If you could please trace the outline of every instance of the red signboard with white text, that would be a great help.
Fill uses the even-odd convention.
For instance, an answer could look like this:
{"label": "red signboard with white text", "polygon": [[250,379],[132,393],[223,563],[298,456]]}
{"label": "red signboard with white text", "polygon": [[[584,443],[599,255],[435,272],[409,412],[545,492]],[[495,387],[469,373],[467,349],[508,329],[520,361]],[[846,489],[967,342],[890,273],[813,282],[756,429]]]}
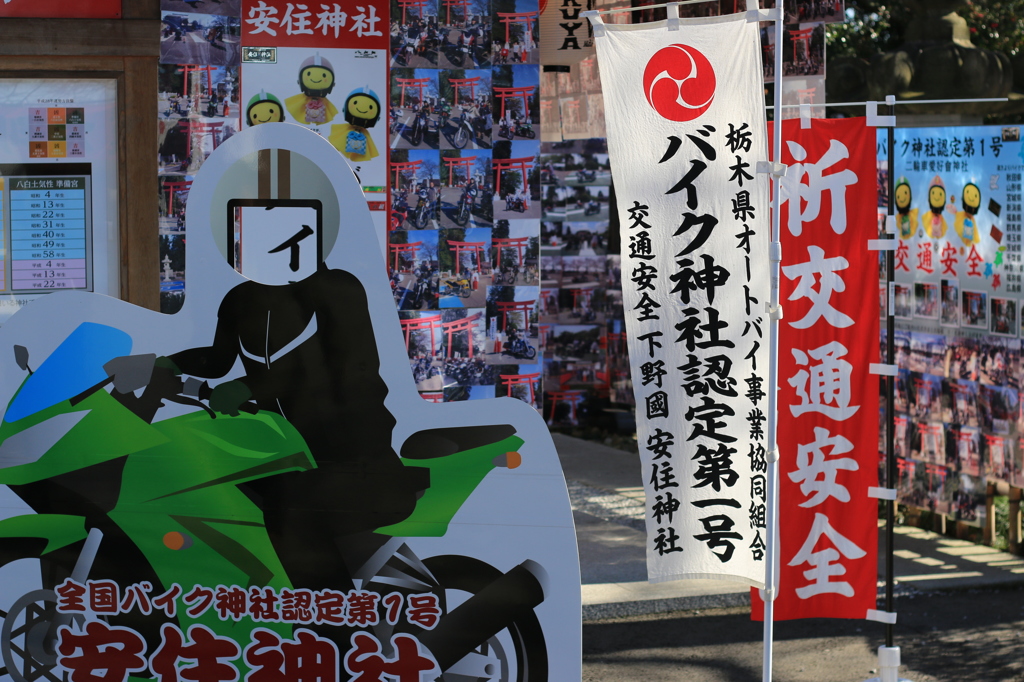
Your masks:
{"label": "red signboard with white text", "polygon": [[[877,486],[879,383],[869,366],[879,361],[878,251],[868,251],[869,241],[877,238],[874,128],[866,127],[864,119],[816,120],[805,130],[798,119],[783,122],[783,162],[789,166],[782,184],[781,237],[783,256],[779,294],[785,313],[780,323],[778,440],[780,457],[780,584],[774,612],[777,620],[817,617],[864,618],[876,605],[877,557],[877,500],[868,496],[869,488]],[[754,596],[754,617],[761,618],[763,604]]]}
{"label": "red signboard with white text", "polygon": [[72,2],[65,0],[5,0],[0,6],[0,17],[39,18],[121,18],[122,0],[76,0]]}
{"label": "red signboard with white text", "polygon": [[242,15],[242,46],[255,46],[319,48],[387,49],[389,45],[389,8],[386,0],[354,0],[345,3],[293,2],[281,0],[246,1]]}

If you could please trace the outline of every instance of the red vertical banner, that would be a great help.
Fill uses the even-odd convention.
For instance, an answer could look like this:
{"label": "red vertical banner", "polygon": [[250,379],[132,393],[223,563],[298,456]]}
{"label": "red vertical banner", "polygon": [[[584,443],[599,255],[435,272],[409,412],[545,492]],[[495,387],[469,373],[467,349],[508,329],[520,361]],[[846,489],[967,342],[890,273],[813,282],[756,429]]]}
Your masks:
{"label": "red vertical banner", "polygon": [[[875,129],[866,125],[864,119],[813,120],[810,128],[802,128],[799,119],[783,121],[783,163],[789,166],[781,187],[781,236],[783,259],[779,291],[785,315],[780,322],[778,428],[779,455],[780,583],[775,608],[776,620],[817,617],[864,618],[876,607],[877,559],[877,500],[867,494],[877,484],[879,381],[869,366],[879,361],[878,251],[869,251],[869,241],[877,238],[876,202]],[[761,619],[763,605],[754,593],[753,617]]]}

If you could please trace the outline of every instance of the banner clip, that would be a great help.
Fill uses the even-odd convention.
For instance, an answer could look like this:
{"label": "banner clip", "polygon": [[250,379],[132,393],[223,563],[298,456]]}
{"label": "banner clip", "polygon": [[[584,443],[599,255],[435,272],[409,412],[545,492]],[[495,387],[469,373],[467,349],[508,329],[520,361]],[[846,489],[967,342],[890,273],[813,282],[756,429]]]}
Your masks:
{"label": "banner clip", "polygon": [[680,29],[679,2],[669,2],[666,6],[667,17],[666,26],[668,31],[677,31]]}
{"label": "banner clip", "polygon": [[897,614],[893,612],[889,612],[872,609],[868,609],[866,614],[865,619],[891,625],[896,623],[897,618]]}
{"label": "banner clip", "polygon": [[769,463],[776,463],[779,459],[779,451],[778,447],[768,451],[766,457],[766,461]]}
{"label": "banner clip", "polygon": [[[882,116],[878,115],[878,102],[873,101],[865,102],[866,106],[866,125],[873,127],[896,127],[896,120],[894,115],[886,116]],[[892,96],[887,96],[886,100],[886,104],[891,105],[895,104],[895,98]]]}
{"label": "banner clip", "polygon": [[767,9],[747,10],[746,15],[746,19],[747,23],[754,22],[776,21],[779,17],[779,12],[782,11],[778,8]]}
{"label": "banner clip", "polygon": [[768,314],[771,321],[774,321],[783,319],[783,307],[780,305],[773,308],[769,302],[765,302],[765,310]]}
{"label": "banner clip", "polygon": [[867,246],[869,251],[895,251],[897,248],[897,240],[893,239],[870,239]]}
{"label": "banner clip", "polygon": [[768,173],[776,177],[780,177],[785,175],[788,167],[786,164],[779,163],[775,163],[768,161],[758,161],[756,165],[756,173]]}
{"label": "banner clip", "polygon": [[893,364],[875,363],[870,363],[869,368],[869,373],[874,375],[885,376],[897,376],[898,372],[898,365]]}
{"label": "banner clip", "polygon": [[811,105],[808,103],[799,103],[799,111],[800,125],[801,129],[811,129]]}
{"label": "banner clip", "polygon": [[897,499],[897,491],[893,488],[869,487],[866,495],[871,498],[894,501]]}
{"label": "banner clip", "polygon": [[885,233],[892,235],[897,235],[897,230],[895,218],[895,215],[887,215],[885,222]]}
{"label": "banner clip", "polygon": [[606,28],[603,20],[597,10],[588,10],[581,12],[581,15],[589,20],[593,30],[593,34],[595,38],[606,36]]}

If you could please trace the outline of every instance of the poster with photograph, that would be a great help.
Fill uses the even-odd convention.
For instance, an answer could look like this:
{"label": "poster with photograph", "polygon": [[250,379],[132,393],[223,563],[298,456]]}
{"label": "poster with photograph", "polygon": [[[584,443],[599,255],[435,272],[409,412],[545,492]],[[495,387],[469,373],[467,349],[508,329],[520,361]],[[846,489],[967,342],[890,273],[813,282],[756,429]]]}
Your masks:
{"label": "poster with photograph", "polygon": [[[1017,126],[986,126],[982,127],[897,129],[895,149],[895,208],[898,246],[895,256],[897,313],[900,329],[908,330],[906,352],[898,354],[900,367],[944,378],[941,418],[929,411],[928,420],[910,428],[910,460],[926,456],[928,465],[941,465],[949,469],[942,485],[929,487],[932,501],[939,500],[951,515],[976,524],[984,517],[984,482],[986,476],[1011,482],[1020,479],[1019,371],[1021,334],[1021,207],[1022,147]],[[947,452],[940,462],[933,462],[931,444],[942,438]],[[912,390],[908,409],[921,411]]]}
{"label": "poster with photograph", "polygon": [[388,12],[383,0],[370,0],[344,12],[339,5],[299,5],[281,0],[260,1],[242,0],[242,93],[243,119],[246,126],[279,121],[306,126],[329,141],[350,162],[373,211],[386,209],[388,120],[384,115],[387,93]]}

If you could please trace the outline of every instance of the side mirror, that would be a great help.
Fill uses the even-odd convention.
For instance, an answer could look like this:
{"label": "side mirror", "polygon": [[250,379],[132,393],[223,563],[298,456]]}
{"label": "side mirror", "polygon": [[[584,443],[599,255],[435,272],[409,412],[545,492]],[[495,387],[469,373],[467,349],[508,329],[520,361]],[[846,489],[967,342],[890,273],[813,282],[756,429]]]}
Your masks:
{"label": "side mirror", "polygon": [[26,347],[19,345],[15,345],[14,348],[15,360],[18,366],[21,370],[31,372],[28,365],[29,357],[29,352]]}

